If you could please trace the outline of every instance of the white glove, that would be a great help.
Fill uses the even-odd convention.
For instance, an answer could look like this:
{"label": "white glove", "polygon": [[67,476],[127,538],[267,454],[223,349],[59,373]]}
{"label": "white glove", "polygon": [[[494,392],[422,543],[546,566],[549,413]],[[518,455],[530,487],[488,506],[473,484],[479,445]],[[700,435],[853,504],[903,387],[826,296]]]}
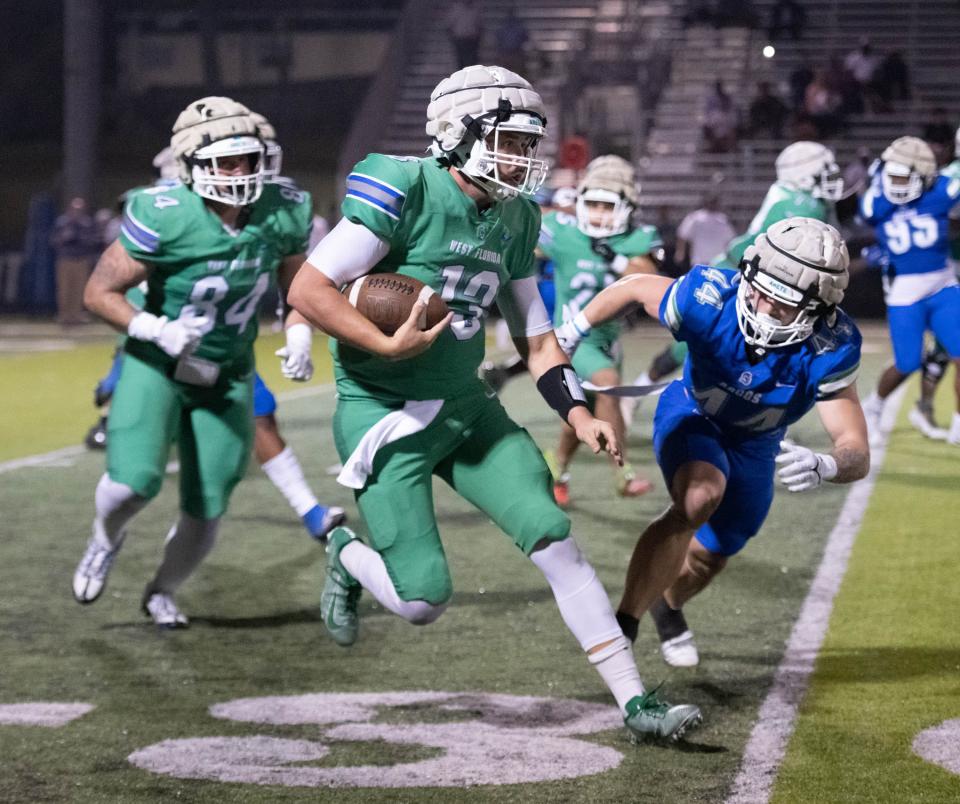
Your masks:
{"label": "white glove", "polygon": [[127,332],[130,337],[154,343],[170,356],[176,358],[181,356],[184,352],[191,351],[210,328],[212,323],[206,315],[193,313],[193,308],[188,307],[183,310],[180,317],[171,321],[165,316],[156,316],[146,312],[137,313],[130,322]]}
{"label": "white glove", "polygon": [[582,339],[588,335],[591,330],[591,325],[582,311],[575,318],[567,320],[554,330],[557,339],[561,348],[569,358],[573,355]]}
{"label": "white glove", "polygon": [[301,382],[307,381],[312,377],[314,370],[311,358],[312,336],[312,330],[310,326],[304,323],[295,323],[286,329],[286,346],[276,351],[275,355],[281,358],[281,369],[284,377],[291,380]]}
{"label": "white glove", "polygon": [[832,456],[815,452],[809,448],[798,445],[788,439],[780,442],[781,452],[775,458],[775,462],[782,465],[777,474],[782,483],[792,492],[800,492],[812,489],[836,477],[838,471],[836,461]]}

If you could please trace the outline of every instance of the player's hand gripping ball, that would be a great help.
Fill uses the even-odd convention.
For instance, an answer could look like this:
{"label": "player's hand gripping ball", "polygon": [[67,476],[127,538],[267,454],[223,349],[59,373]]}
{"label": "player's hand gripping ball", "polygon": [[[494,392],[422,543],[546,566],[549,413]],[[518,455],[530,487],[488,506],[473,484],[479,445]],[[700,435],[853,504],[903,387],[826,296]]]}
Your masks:
{"label": "player's hand gripping ball", "polygon": [[414,305],[420,297],[426,302],[418,323],[419,330],[426,330],[441,322],[449,312],[448,306],[434,290],[415,278],[395,273],[367,274],[348,284],[342,291],[352,305],[365,317],[387,335],[393,335],[411,314]]}

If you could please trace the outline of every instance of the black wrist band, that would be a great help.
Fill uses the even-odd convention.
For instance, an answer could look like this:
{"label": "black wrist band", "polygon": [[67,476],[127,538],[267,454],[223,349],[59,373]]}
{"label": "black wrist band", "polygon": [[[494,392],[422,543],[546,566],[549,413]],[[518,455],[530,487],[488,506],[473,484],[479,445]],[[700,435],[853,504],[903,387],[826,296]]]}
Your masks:
{"label": "black wrist band", "polygon": [[547,370],[537,381],[537,389],[550,406],[566,421],[571,410],[579,406],[587,407],[586,397],[575,372],[570,364],[559,364]]}

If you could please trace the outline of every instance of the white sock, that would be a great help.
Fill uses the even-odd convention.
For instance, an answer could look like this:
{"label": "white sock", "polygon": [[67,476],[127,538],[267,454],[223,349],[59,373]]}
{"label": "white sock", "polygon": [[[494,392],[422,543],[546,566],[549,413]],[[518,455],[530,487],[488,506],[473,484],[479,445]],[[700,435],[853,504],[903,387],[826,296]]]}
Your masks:
{"label": "white sock", "polygon": [[180,519],[171,529],[166,537],[163,560],[149,586],[151,590],[172,594],[193,572],[214,546],[220,521],[219,517],[212,519],[199,519],[181,511]]}
{"label": "white sock", "polygon": [[608,597],[592,567],[579,550],[573,538],[569,537],[561,541],[551,543],[546,547],[531,554],[531,560],[544,574],[553,592],[563,620],[580,644],[584,651],[622,635]]}
{"label": "white sock", "polygon": [[340,560],[346,570],[387,609],[414,624],[423,625],[433,622],[445,611],[447,604],[435,605],[423,600],[405,601],[400,598],[394,587],[382,558],[376,551],[358,540],[353,540],[340,551]]}
{"label": "white sock", "polygon": [[296,456],[289,446],[278,455],[262,464],[262,468],[272,482],[288,501],[297,514],[301,517],[318,504],[318,500],[307,484],[303,471]]}
{"label": "white sock", "polygon": [[635,378],[633,384],[639,386],[645,386],[653,384],[648,372],[644,371]]}
{"label": "white sock", "polygon": [[621,634],[613,643],[594,653],[588,655],[588,660],[592,663],[615,698],[620,710],[625,711],[627,702],[638,695],[643,695],[645,691],[634,658],[630,642]]}
{"label": "white sock", "polygon": [[122,542],[125,534],[124,529],[126,525],[150,500],[136,494],[130,486],[112,480],[105,472],[99,480],[95,493],[95,507],[96,513],[93,525],[93,537],[104,546],[114,548]]}

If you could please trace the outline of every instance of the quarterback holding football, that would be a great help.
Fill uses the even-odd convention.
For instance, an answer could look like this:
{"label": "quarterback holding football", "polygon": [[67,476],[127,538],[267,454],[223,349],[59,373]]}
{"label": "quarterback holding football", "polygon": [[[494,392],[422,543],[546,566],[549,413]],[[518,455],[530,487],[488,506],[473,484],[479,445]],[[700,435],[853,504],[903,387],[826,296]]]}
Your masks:
{"label": "quarterback holding football", "polygon": [[[484,354],[484,318],[495,300],[504,315],[515,343],[546,401],[596,453],[602,449],[620,458],[614,428],[590,414],[577,376],[558,344],[538,289],[534,257],[541,217],[532,196],[543,183],[548,166],[536,153],[547,128],[543,99],[523,77],[503,68],[474,65],[455,72],[434,89],[427,112],[426,132],[433,139],[429,158],[398,158],[371,153],[349,173],[342,220],[315,249],[293,283],[289,300],[306,318],[331,334],[338,394],[333,434],[344,465],[338,481],[352,488],[369,531],[369,546],[347,528],[335,528],[329,536],[327,578],[321,599],[322,618],[332,637],[343,646],[358,639],[358,599],[364,587],[386,608],[414,624],[432,623],[443,613],[454,591],[433,509],[432,480],[435,474],[491,518],[546,576],[564,620],[615,697],[629,729],[636,735],[676,738],[701,718],[695,705],[669,706],[643,687],[631,652],[599,579],[570,534],[571,522],[552,497],[550,471],[532,438],[512,420],[476,373]],[[367,274],[397,274],[416,278],[439,294],[451,311],[431,328],[419,327],[425,298],[418,298],[405,322],[390,336],[361,314],[340,292],[342,287]]]}

